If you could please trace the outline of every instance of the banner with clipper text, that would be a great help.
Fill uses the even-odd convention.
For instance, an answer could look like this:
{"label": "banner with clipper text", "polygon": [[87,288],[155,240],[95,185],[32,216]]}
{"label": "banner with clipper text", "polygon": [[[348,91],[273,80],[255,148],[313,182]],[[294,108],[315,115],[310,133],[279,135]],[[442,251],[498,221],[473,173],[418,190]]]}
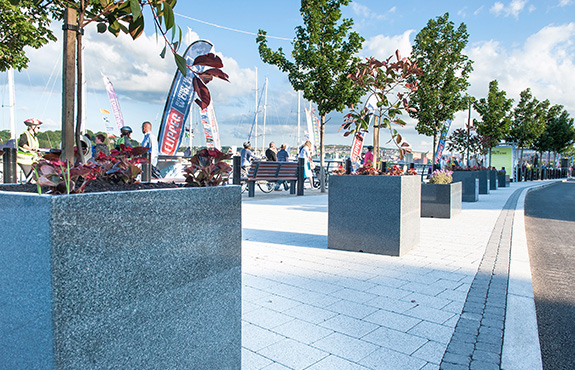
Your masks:
{"label": "banner with clipper text", "polygon": [[207,108],[201,110],[200,112],[202,125],[203,125],[207,148],[211,149],[215,148],[221,151],[221,144],[215,112],[212,101]]}
{"label": "banner with clipper text", "polygon": [[116,124],[119,130],[124,126],[124,122],[119,103],[116,93],[112,84],[110,80],[102,73],[101,73],[105,86],[110,102],[113,113],[115,118]]}
{"label": "banner with clipper text", "polygon": [[351,151],[350,159],[353,164],[353,162],[357,162],[360,160],[360,156],[362,151],[365,132],[359,132],[354,135],[354,139],[352,144]]}
{"label": "banner with clipper text", "polygon": [[[184,131],[184,126],[194,99],[195,92],[193,88],[193,75],[189,70],[185,77],[179,70],[177,70],[169,92],[161,122],[158,136],[159,146],[159,154],[168,155],[175,155],[180,146]],[[191,66],[196,57],[212,52],[213,46],[209,41],[199,40],[191,44],[183,55],[187,64]],[[195,66],[195,71],[200,72],[206,67],[200,66]]]}

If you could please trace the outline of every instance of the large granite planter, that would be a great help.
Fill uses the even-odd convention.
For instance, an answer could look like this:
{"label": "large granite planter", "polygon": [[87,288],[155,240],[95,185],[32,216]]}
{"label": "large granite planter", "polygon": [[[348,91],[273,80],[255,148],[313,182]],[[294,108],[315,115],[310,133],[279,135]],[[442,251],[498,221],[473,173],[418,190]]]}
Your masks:
{"label": "large granite planter", "polygon": [[489,189],[492,190],[496,190],[498,189],[497,172],[498,171],[490,170],[488,171],[489,175]]}
{"label": "large granite planter", "polygon": [[461,212],[462,206],[462,185],[461,181],[456,183],[446,184],[421,184],[421,217],[449,218]]}
{"label": "large granite planter", "polygon": [[0,268],[0,367],[11,369],[239,369],[241,365],[241,196],[239,186],[191,188],[53,196],[6,192],[0,192],[0,222],[2,229]]}
{"label": "large granite planter", "polygon": [[452,175],[453,183],[460,182],[462,183],[462,202],[477,202],[479,198],[479,177],[478,175],[479,171],[454,171]]}
{"label": "large granite planter", "polygon": [[328,221],[328,248],[335,249],[398,256],[403,255],[419,244],[420,230],[421,182],[419,176],[384,176],[332,175],[329,180]]}

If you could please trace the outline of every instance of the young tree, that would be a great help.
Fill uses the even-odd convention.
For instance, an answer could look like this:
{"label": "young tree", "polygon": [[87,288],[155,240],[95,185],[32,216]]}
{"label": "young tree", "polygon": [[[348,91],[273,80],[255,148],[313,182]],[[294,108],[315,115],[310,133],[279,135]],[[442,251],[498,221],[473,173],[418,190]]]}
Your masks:
{"label": "young tree", "polygon": [[[409,104],[409,97],[418,90],[418,83],[407,83],[410,76],[415,78],[422,74],[415,61],[408,58],[402,58],[398,50],[395,55],[397,61],[393,62],[391,57],[384,61],[380,61],[372,57],[365,62],[360,64],[357,71],[349,77],[357,87],[367,90],[370,94],[370,98],[361,109],[354,109],[347,115],[344,124],[340,127],[346,130],[345,135],[368,132],[371,114],[375,116],[376,122],[374,126],[375,131],[374,144],[377,148],[379,128],[385,128],[389,129],[392,141],[398,148],[400,159],[411,150],[408,143],[403,141],[402,136],[393,128],[392,123],[404,127],[406,123],[400,117],[402,113],[414,110]],[[374,107],[368,107],[371,99],[374,99]]]}
{"label": "young tree", "polygon": [[411,55],[416,58],[424,74],[419,79],[420,83],[419,88],[412,99],[412,105],[416,108],[416,112],[410,112],[410,116],[418,120],[416,128],[420,134],[433,137],[433,153],[435,157],[438,135],[444,128],[444,122],[449,119],[453,119],[455,113],[468,107],[464,93],[469,85],[467,80],[472,69],[472,61],[462,52],[468,41],[468,35],[466,26],[463,22],[457,29],[453,22],[449,21],[449,14],[445,13],[444,15],[428,21],[427,25],[416,35]]}
{"label": "young tree", "polygon": [[259,45],[259,53],[263,62],[277,66],[280,70],[289,74],[289,80],[295,90],[303,91],[304,98],[317,104],[318,111],[320,116],[320,171],[321,191],[325,193],[324,174],[325,125],[327,114],[333,111],[342,111],[346,106],[350,106],[359,102],[364,90],[354,86],[353,81],[347,77],[356,71],[360,59],[354,55],[361,49],[363,38],[355,32],[350,32],[353,23],[352,19],[341,19],[341,6],[350,4],[350,0],[302,0],[300,10],[303,20],[303,25],[296,27],[296,35],[292,43],[293,49],[291,54],[293,61],[288,59],[281,48],[276,51],[272,51],[268,44],[265,31],[260,30],[256,41]]}
{"label": "young tree", "polygon": [[[212,54],[202,59],[201,64],[213,68],[200,74],[190,69],[185,60],[177,51],[181,43],[182,30],[175,24],[173,10],[177,0],[9,0],[10,5],[1,0],[3,5],[10,8],[12,12],[24,14],[41,14],[35,33],[41,44],[35,44],[30,39],[13,45],[15,54],[24,55],[23,46],[41,46],[54,37],[47,27],[48,14],[54,19],[63,21],[64,39],[63,78],[63,93],[62,141],[63,157],[72,162],[74,158],[74,140],[77,147],[81,147],[80,138],[80,128],[82,112],[82,89],[76,89],[75,84],[74,69],[76,69],[77,80],[82,81],[83,68],[82,53],[81,53],[84,30],[89,24],[96,23],[98,33],[109,32],[117,36],[122,32],[128,34],[134,39],[138,38],[144,31],[144,10],[149,9],[152,15],[153,22],[165,41],[166,45],[160,56],[165,57],[166,49],[170,49],[180,70],[185,75],[189,69],[194,75],[194,86],[202,105],[207,105],[211,99],[205,84],[215,77],[227,80],[227,76],[218,69],[222,67],[221,60]],[[10,35],[2,40],[18,39],[18,28],[10,30]],[[9,63],[9,67],[18,67],[17,59]],[[74,113],[76,105],[76,125],[74,125]],[[167,35],[171,29],[171,37]]]}
{"label": "young tree", "polygon": [[487,99],[483,98],[474,103],[474,109],[480,114],[482,121],[474,120],[474,125],[478,134],[479,134],[488,140],[486,144],[489,149],[489,162],[491,165],[491,150],[503,139],[508,135],[510,129],[512,112],[511,111],[513,99],[506,99],[506,91],[499,90],[497,80],[492,80],[489,85],[489,91]]}
{"label": "young tree", "polygon": [[520,93],[520,99],[513,112],[513,120],[511,121],[510,132],[506,139],[508,141],[517,143],[517,147],[521,149],[519,161],[521,166],[523,158],[523,149],[531,146],[538,137],[544,132],[546,119],[545,115],[548,108],[548,101],[540,102],[533,96],[529,88]]}
{"label": "young tree", "polygon": [[[562,153],[569,149],[575,140],[575,131],[573,118],[569,118],[569,114],[562,105],[554,105],[548,109],[546,117],[546,127],[544,133],[534,142],[534,148],[539,152],[552,152],[556,155],[558,153]],[[550,154],[548,154],[548,163],[550,158]]]}

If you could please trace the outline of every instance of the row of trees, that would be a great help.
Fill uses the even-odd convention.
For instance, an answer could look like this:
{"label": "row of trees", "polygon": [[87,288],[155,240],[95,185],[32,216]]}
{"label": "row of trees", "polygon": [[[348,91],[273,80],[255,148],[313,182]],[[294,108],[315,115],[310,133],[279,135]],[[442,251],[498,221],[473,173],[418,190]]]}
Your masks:
{"label": "row of trees", "polygon": [[453,132],[450,137],[448,149],[457,151],[469,158],[469,152],[476,154],[484,154],[489,153],[491,163],[491,149],[502,142],[515,143],[520,151],[519,159],[522,164],[524,149],[532,149],[540,153],[565,154],[572,149],[575,138],[575,132],[574,121],[562,105],[552,105],[548,99],[541,101],[534,97],[529,87],[520,93],[519,101],[513,109],[514,100],[507,97],[506,92],[500,89],[497,80],[490,81],[488,96],[479,100],[471,99],[473,108],[481,115],[481,120],[474,119],[472,124],[466,130],[460,129]]}

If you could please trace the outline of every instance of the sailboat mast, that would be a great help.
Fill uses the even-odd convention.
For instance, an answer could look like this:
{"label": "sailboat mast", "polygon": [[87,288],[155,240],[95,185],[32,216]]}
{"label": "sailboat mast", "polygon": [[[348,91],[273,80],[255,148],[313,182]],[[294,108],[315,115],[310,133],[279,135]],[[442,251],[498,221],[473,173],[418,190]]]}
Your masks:
{"label": "sailboat mast", "polygon": [[258,135],[258,115],[259,111],[258,100],[258,70],[256,66],[255,71],[256,75],[255,84],[255,147],[254,145],[255,151],[257,151],[258,143],[258,139],[257,141]]}
{"label": "sailboat mast", "polygon": [[14,75],[14,71],[11,67],[8,71],[8,82],[9,96],[10,126],[10,130],[11,134],[10,138],[16,140],[15,123],[15,94]]}
{"label": "sailboat mast", "polygon": [[265,147],[266,143],[265,138],[266,122],[267,106],[267,102],[268,82],[268,77],[266,77],[265,80],[265,90],[264,99],[263,118],[263,129],[262,148],[262,152],[265,152]]}

